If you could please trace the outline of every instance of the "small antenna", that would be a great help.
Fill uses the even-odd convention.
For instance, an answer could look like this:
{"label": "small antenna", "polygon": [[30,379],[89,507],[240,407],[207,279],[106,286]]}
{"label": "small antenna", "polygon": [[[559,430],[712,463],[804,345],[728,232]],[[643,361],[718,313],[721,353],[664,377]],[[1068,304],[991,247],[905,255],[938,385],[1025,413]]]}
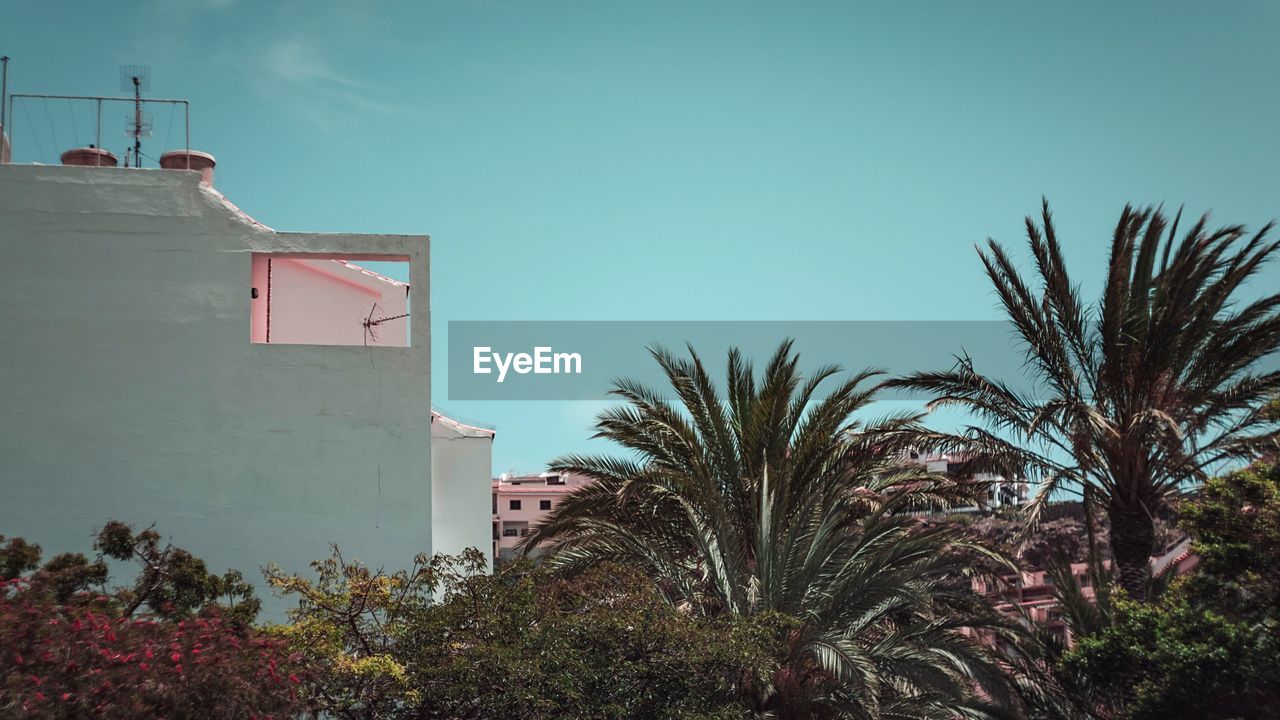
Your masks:
{"label": "small antenna", "polygon": [[141,167],[141,137],[151,137],[153,123],[150,114],[143,113],[142,92],[151,90],[150,67],[143,65],[121,65],[120,70],[121,89],[125,91],[133,90],[135,100],[135,107],[131,117],[127,118],[126,135],[134,139],[133,150],[134,167]]}
{"label": "small antenna", "polygon": [[360,322],[364,329],[364,344],[369,346],[371,339],[374,344],[379,343],[378,330],[378,326],[385,322],[409,317],[408,313],[392,316],[373,317],[379,313],[380,309],[379,305],[375,302],[372,307],[366,318]]}
{"label": "small antenna", "polygon": [[0,135],[4,134],[6,130],[6,107],[8,103],[7,96],[8,66],[10,58],[7,56],[0,56],[0,63],[3,67],[0,73]]}
{"label": "small antenna", "polygon": [[376,344],[378,340],[376,325],[373,318],[379,309],[379,305],[375,302],[372,306],[368,315],[361,323],[364,329],[364,343],[367,347],[371,339]]}

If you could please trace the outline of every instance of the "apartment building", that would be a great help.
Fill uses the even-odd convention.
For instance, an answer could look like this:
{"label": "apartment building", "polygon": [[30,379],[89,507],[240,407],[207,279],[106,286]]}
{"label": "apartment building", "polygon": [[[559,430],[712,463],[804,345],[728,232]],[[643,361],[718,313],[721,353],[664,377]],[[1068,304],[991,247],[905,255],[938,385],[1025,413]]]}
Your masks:
{"label": "apartment building", "polygon": [[[549,472],[534,475],[514,475],[505,473],[491,482],[492,540],[494,562],[508,561],[518,554],[517,547],[523,538],[542,521],[545,515],[557,507],[567,495],[592,480],[579,475]],[[530,557],[537,557],[542,554],[537,547],[528,552]]]}

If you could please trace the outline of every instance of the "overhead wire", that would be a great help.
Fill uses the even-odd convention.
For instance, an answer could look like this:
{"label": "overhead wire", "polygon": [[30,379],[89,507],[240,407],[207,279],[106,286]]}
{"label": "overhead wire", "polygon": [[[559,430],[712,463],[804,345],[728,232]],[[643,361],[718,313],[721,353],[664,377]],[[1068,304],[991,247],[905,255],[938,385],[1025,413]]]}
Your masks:
{"label": "overhead wire", "polygon": [[[29,112],[28,103],[22,102],[23,112],[27,119],[32,132],[32,136],[35,141],[40,153],[41,160],[47,162],[48,158],[44,150],[43,145],[39,139],[38,133]],[[19,98],[25,101],[28,98]]]}
{"label": "overhead wire", "polygon": [[75,112],[74,107],[69,97],[66,101],[71,121],[75,143],[78,148],[82,145],[78,131],[78,125],[75,119]]}
{"label": "overhead wire", "polygon": [[41,104],[50,126],[54,152],[56,153],[59,146],[56,136],[56,127],[49,109],[49,103],[47,99]]}
{"label": "overhead wire", "polygon": [[164,145],[164,149],[167,150],[171,148],[170,139],[172,131],[174,116],[176,113],[176,105],[172,104],[170,106],[170,117]]}

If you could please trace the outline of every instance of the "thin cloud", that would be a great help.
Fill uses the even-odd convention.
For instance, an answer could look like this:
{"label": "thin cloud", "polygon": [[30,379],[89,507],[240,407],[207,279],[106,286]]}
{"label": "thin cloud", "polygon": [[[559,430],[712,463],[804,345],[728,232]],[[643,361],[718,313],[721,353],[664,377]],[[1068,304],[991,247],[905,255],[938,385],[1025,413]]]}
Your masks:
{"label": "thin cloud", "polygon": [[275,41],[266,47],[263,56],[264,70],[259,89],[266,95],[286,103],[326,127],[331,127],[340,115],[352,111],[388,114],[395,112],[395,107],[376,99],[365,88],[365,84],[339,70],[310,43],[300,37]]}
{"label": "thin cloud", "polygon": [[267,48],[266,60],[271,71],[282,80],[301,83],[318,82],[327,82],[353,87],[357,85],[355,81],[337,72],[307,44],[299,38],[279,41]]}

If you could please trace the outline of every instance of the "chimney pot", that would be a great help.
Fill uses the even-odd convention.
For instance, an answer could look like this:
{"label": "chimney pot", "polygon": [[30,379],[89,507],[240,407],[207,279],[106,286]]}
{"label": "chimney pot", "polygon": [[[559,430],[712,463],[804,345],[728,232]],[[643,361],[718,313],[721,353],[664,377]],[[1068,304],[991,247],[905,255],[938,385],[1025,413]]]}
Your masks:
{"label": "chimney pot", "polygon": [[110,152],[101,148],[91,147],[81,147],[68,150],[61,155],[62,165],[75,166],[106,167],[115,167],[118,163],[117,157]]}
{"label": "chimney pot", "polygon": [[212,155],[197,151],[176,150],[164,153],[159,159],[160,166],[165,169],[180,170],[190,169],[201,173],[201,182],[208,185],[212,186],[216,160]]}

